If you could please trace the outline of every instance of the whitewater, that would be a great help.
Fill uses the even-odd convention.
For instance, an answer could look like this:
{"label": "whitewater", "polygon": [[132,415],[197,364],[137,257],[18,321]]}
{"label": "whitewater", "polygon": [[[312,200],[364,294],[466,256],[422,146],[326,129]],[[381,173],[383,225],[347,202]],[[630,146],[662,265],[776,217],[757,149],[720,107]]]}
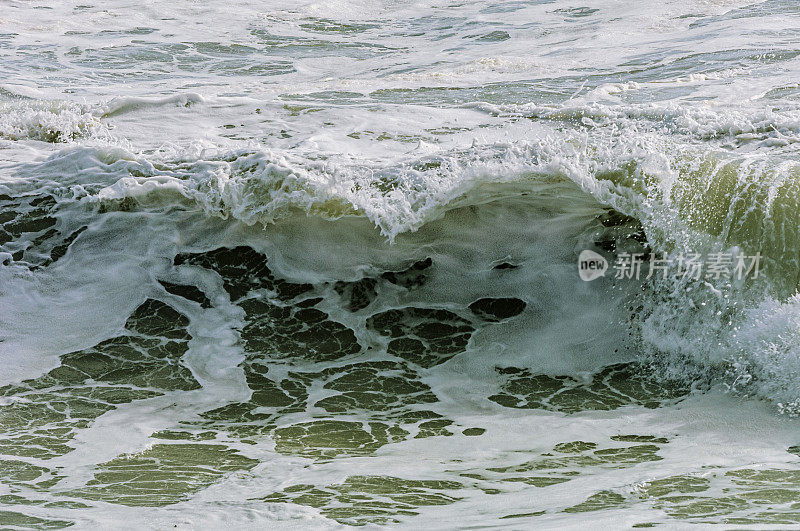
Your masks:
{"label": "whitewater", "polygon": [[[535,0],[401,2],[384,0],[176,2],[0,0],[0,529],[430,528],[597,529],[657,528],[793,529],[800,523],[800,91],[799,5],[791,1],[667,0],[662,2]],[[760,258],[750,275],[654,274],[652,258],[666,256]],[[579,257],[587,249],[607,262],[603,276],[582,280]],[[645,261],[642,275],[621,275],[620,259],[636,255]]]}

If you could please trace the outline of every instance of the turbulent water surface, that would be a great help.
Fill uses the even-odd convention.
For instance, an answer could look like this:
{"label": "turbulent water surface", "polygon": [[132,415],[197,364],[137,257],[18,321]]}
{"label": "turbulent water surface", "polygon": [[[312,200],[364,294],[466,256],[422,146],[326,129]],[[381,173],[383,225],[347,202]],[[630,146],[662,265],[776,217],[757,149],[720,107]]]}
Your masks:
{"label": "turbulent water surface", "polygon": [[[401,526],[410,528],[669,527],[718,525],[776,529],[800,525],[800,297],[795,295],[800,275],[800,7],[789,0],[499,1],[160,2],[0,0],[0,528],[152,528]],[[612,261],[623,253],[761,254],[760,274],[743,279],[674,275],[581,281],[576,259],[587,248]]]}

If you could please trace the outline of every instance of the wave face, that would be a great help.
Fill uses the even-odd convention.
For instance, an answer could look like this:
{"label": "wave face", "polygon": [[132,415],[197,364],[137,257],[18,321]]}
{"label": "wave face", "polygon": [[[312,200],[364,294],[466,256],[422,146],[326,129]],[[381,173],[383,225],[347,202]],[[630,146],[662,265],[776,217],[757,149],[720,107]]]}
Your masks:
{"label": "wave face", "polygon": [[[602,1],[585,8],[562,2],[438,2],[428,6],[354,1],[284,5],[245,1],[186,6],[135,6],[112,0],[102,6],[11,2],[0,16],[0,323],[0,477],[0,528],[110,527],[124,518],[139,527],[399,525],[405,527],[518,526],[796,525],[800,448],[800,206],[798,53],[791,1],[662,2],[659,6]],[[697,275],[648,267],[654,259],[696,256],[706,268]],[[582,281],[577,263],[584,250],[607,262],[604,276]],[[635,254],[645,263],[638,278],[626,278],[622,265]],[[737,278],[733,267],[756,255],[759,267]],[[709,269],[714,256],[730,259],[725,275]]]}

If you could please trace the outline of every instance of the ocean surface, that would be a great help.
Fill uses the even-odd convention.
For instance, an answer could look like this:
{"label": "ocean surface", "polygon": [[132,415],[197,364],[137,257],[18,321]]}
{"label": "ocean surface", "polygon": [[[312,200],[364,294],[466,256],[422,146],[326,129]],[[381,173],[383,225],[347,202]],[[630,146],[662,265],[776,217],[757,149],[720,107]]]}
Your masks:
{"label": "ocean surface", "polygon": [[[254,1],[0,0],[0,529],[164,529],[393,527],[407,529],[562,529],[677,528],[796,529],[800,524],[800,144],[800,4],[789,0],[547,1]],[[697,275],[654,269],[652,258],[668,256],[708,258]],[[710,269],[713,256],[760,259],[744,278]],[[604,275],[589,282],[579,276],[578,256],[587,249],[607,260]],[[615,266],[633,255],[647,263],[640,276]]]}

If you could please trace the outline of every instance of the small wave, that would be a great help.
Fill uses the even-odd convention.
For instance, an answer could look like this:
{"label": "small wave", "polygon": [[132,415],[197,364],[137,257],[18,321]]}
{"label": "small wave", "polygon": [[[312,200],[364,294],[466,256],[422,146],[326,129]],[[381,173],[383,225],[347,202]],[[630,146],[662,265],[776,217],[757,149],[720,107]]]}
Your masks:
{"label": "small wave", "polygon": [[99,113],[101,118],[107,118],[124,114],[145,108],[156,108],[166,106],[180,106],[187,107],[205,101],[201,95],[196,93],[183,93],[161,98],[123,97],[119,98],[115,98],[100,108]]}
{"label": "small wave", "polygon": [[87,137],[96,137],[108,135],[107,129],[93,113],[89,107],[66,101],[33,101],[22,100],[10,102],[0,102],[0,139],[15,140],[36,140],[51,143],[64,143]]}

